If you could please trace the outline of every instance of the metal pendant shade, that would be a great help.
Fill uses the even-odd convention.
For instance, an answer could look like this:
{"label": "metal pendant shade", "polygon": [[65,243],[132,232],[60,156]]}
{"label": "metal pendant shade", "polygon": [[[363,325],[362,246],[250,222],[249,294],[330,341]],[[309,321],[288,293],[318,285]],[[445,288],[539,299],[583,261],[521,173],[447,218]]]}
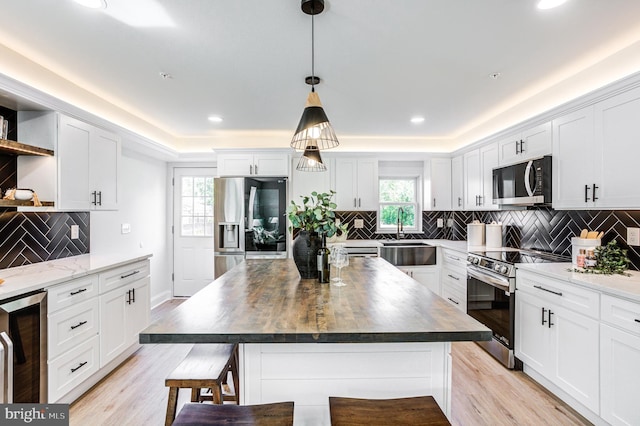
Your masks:
{"label": "metal pendant shade", "polygon": [[[296,169],[307,171],[320,171],[327,170],[320,157],[320,150],[334,148],[340,144],[323,108],[318,95],[315,91],[315,84],[319,81],[314,72],[314,23],[313,16],[320,13],[324,10],[324,0],[301,0],[301,7],[304,13],[311,15],[312,19],[312,75],[305,80],[312,85],[312,89],[308,96],[304,111],[291,142],[291,148],[305,151]],[[302,164],[304,160],[309,163]],[[318,170],[319,165],[322,169]]]}

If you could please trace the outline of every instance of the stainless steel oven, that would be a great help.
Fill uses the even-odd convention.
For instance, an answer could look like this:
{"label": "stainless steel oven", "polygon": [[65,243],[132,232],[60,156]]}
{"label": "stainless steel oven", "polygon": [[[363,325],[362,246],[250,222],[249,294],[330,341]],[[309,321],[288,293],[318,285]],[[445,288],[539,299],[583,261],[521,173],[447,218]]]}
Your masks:
{"label": "stainless steel oven", "polygon": [[0,343],[2,356],[0,362],[0,384],[2,388],[0,392],[0,403],[47,403],[47,313],[46,292],[40,291],[0,301]]}

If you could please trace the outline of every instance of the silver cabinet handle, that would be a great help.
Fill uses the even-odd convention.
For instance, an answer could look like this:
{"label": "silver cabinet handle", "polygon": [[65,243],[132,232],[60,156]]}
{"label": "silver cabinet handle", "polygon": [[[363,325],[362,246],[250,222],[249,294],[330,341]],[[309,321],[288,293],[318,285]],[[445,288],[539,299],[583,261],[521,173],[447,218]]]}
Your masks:
{"label": "silver cabinet handle", "polygon": [[547,289],[543,287],[538,285],[534,285],[534,288],[548,292],[559,296],[562,296],[562,292],[559,292]]}
{"label": "silver cabinet handle", "polygon": [[358,198],[358,207],[361,207],[361,198]]}
{"label": "silver cabinet handle", "polygon": [[0,333],[0,345],[4,353],[2,357],[3,363],[1,374],[3,379],[0,383],[2,389],[0,402],[9,404],[13,404],[13,342],[5,331]]}
{"label": "silver cabinet handle", "polygon": [[433,208],[437,207],[436,206],[436,199],[434,196],[433,201]]}
{"label": "silver cabinet handle", "polygon": [[353,202],[354,207],[357,207],[357,198],[354,198],[354,204]]}
{"label": "silver cabinet handle", "polygon": [[460,197],[458,197],[458,207],[461,207],[462,205],[462,198]]}

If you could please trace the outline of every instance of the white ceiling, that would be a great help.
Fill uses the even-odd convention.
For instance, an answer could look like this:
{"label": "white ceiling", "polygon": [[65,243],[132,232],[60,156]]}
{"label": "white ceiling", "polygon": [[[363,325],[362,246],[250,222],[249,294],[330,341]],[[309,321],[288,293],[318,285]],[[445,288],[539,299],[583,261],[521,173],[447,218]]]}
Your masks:
{"label": "white ceiling", "polygon": [[[468,134],[494,120],[493,129],[513,124],[504,113],[573,74],[640,41],[640,0],[571,0],[557,9],[542,11],[535,8],[537,0],[326,0],[326,10],[315,18],[316,73],[323,79],[317,90],[339,139],[374,146],[376,141],[404,140],[416,150],[454,150]],[[273,135],[265,145],[286,147],[299,120],[309,88],[303,78],[311,73],[311,18],[300,10],[300,0],[107,0],[108,8],[101,10],[86,9],[69,0],[24,0],[3,2],[1,9],[0,43],[109,102],[114,109],[127,111],[113,116],[124,127],[150,135],[149,129],[157,129],[158,141],[181,151],[199,151],[241,143],[244,136],[248,146],[262,135]],[[157,22],[138,27],[121,19],[136,20],[132,6],[143,7],[142,19]],[[414,114],[426,117],[424,122],[415,126],[409,120]],[[217,125],[207,120],[209,115],[220,115],[225,120]],[[518,116],[541,113],[534,109]],[[171,78],[163,79],[160,72],[170,73]],[[496,80],[489,75],[497,72],[502,75]],[[34,77],[28,84],[40,85]],[[74,103],[77,93],[66,100]]]}

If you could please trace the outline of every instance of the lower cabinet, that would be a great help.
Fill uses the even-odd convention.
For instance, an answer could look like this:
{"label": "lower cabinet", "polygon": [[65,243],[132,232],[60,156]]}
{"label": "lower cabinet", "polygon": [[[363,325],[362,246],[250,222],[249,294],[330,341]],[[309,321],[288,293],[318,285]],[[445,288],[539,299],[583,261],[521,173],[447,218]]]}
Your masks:
{"label": "lower cabinet", "polygon": [[440,295],[440,284],[438,268],[435,266],[404,266],[399,268],[399,269],[417,281],[424,285],[430,290],[436,294]]}
{"label": "lower cabinet", "polygon": [[48,366],[48,402],[71,402],[108,373],[115,365],[109,366],[117,357],[137,343],[139,332],[148,325],[150,312],[150,296],[149,259],[109,269],[47,288],[48,296],[47,352]]}
{"label": "lower cabinet", "polygon": [[442,260],[441,275],[441,296],[447,301],[462,311],[466,313],[467,309],[467,284],[466,261],[466,253],[459,252],[445,248],[441,248],[442,255],[438,257]]}

